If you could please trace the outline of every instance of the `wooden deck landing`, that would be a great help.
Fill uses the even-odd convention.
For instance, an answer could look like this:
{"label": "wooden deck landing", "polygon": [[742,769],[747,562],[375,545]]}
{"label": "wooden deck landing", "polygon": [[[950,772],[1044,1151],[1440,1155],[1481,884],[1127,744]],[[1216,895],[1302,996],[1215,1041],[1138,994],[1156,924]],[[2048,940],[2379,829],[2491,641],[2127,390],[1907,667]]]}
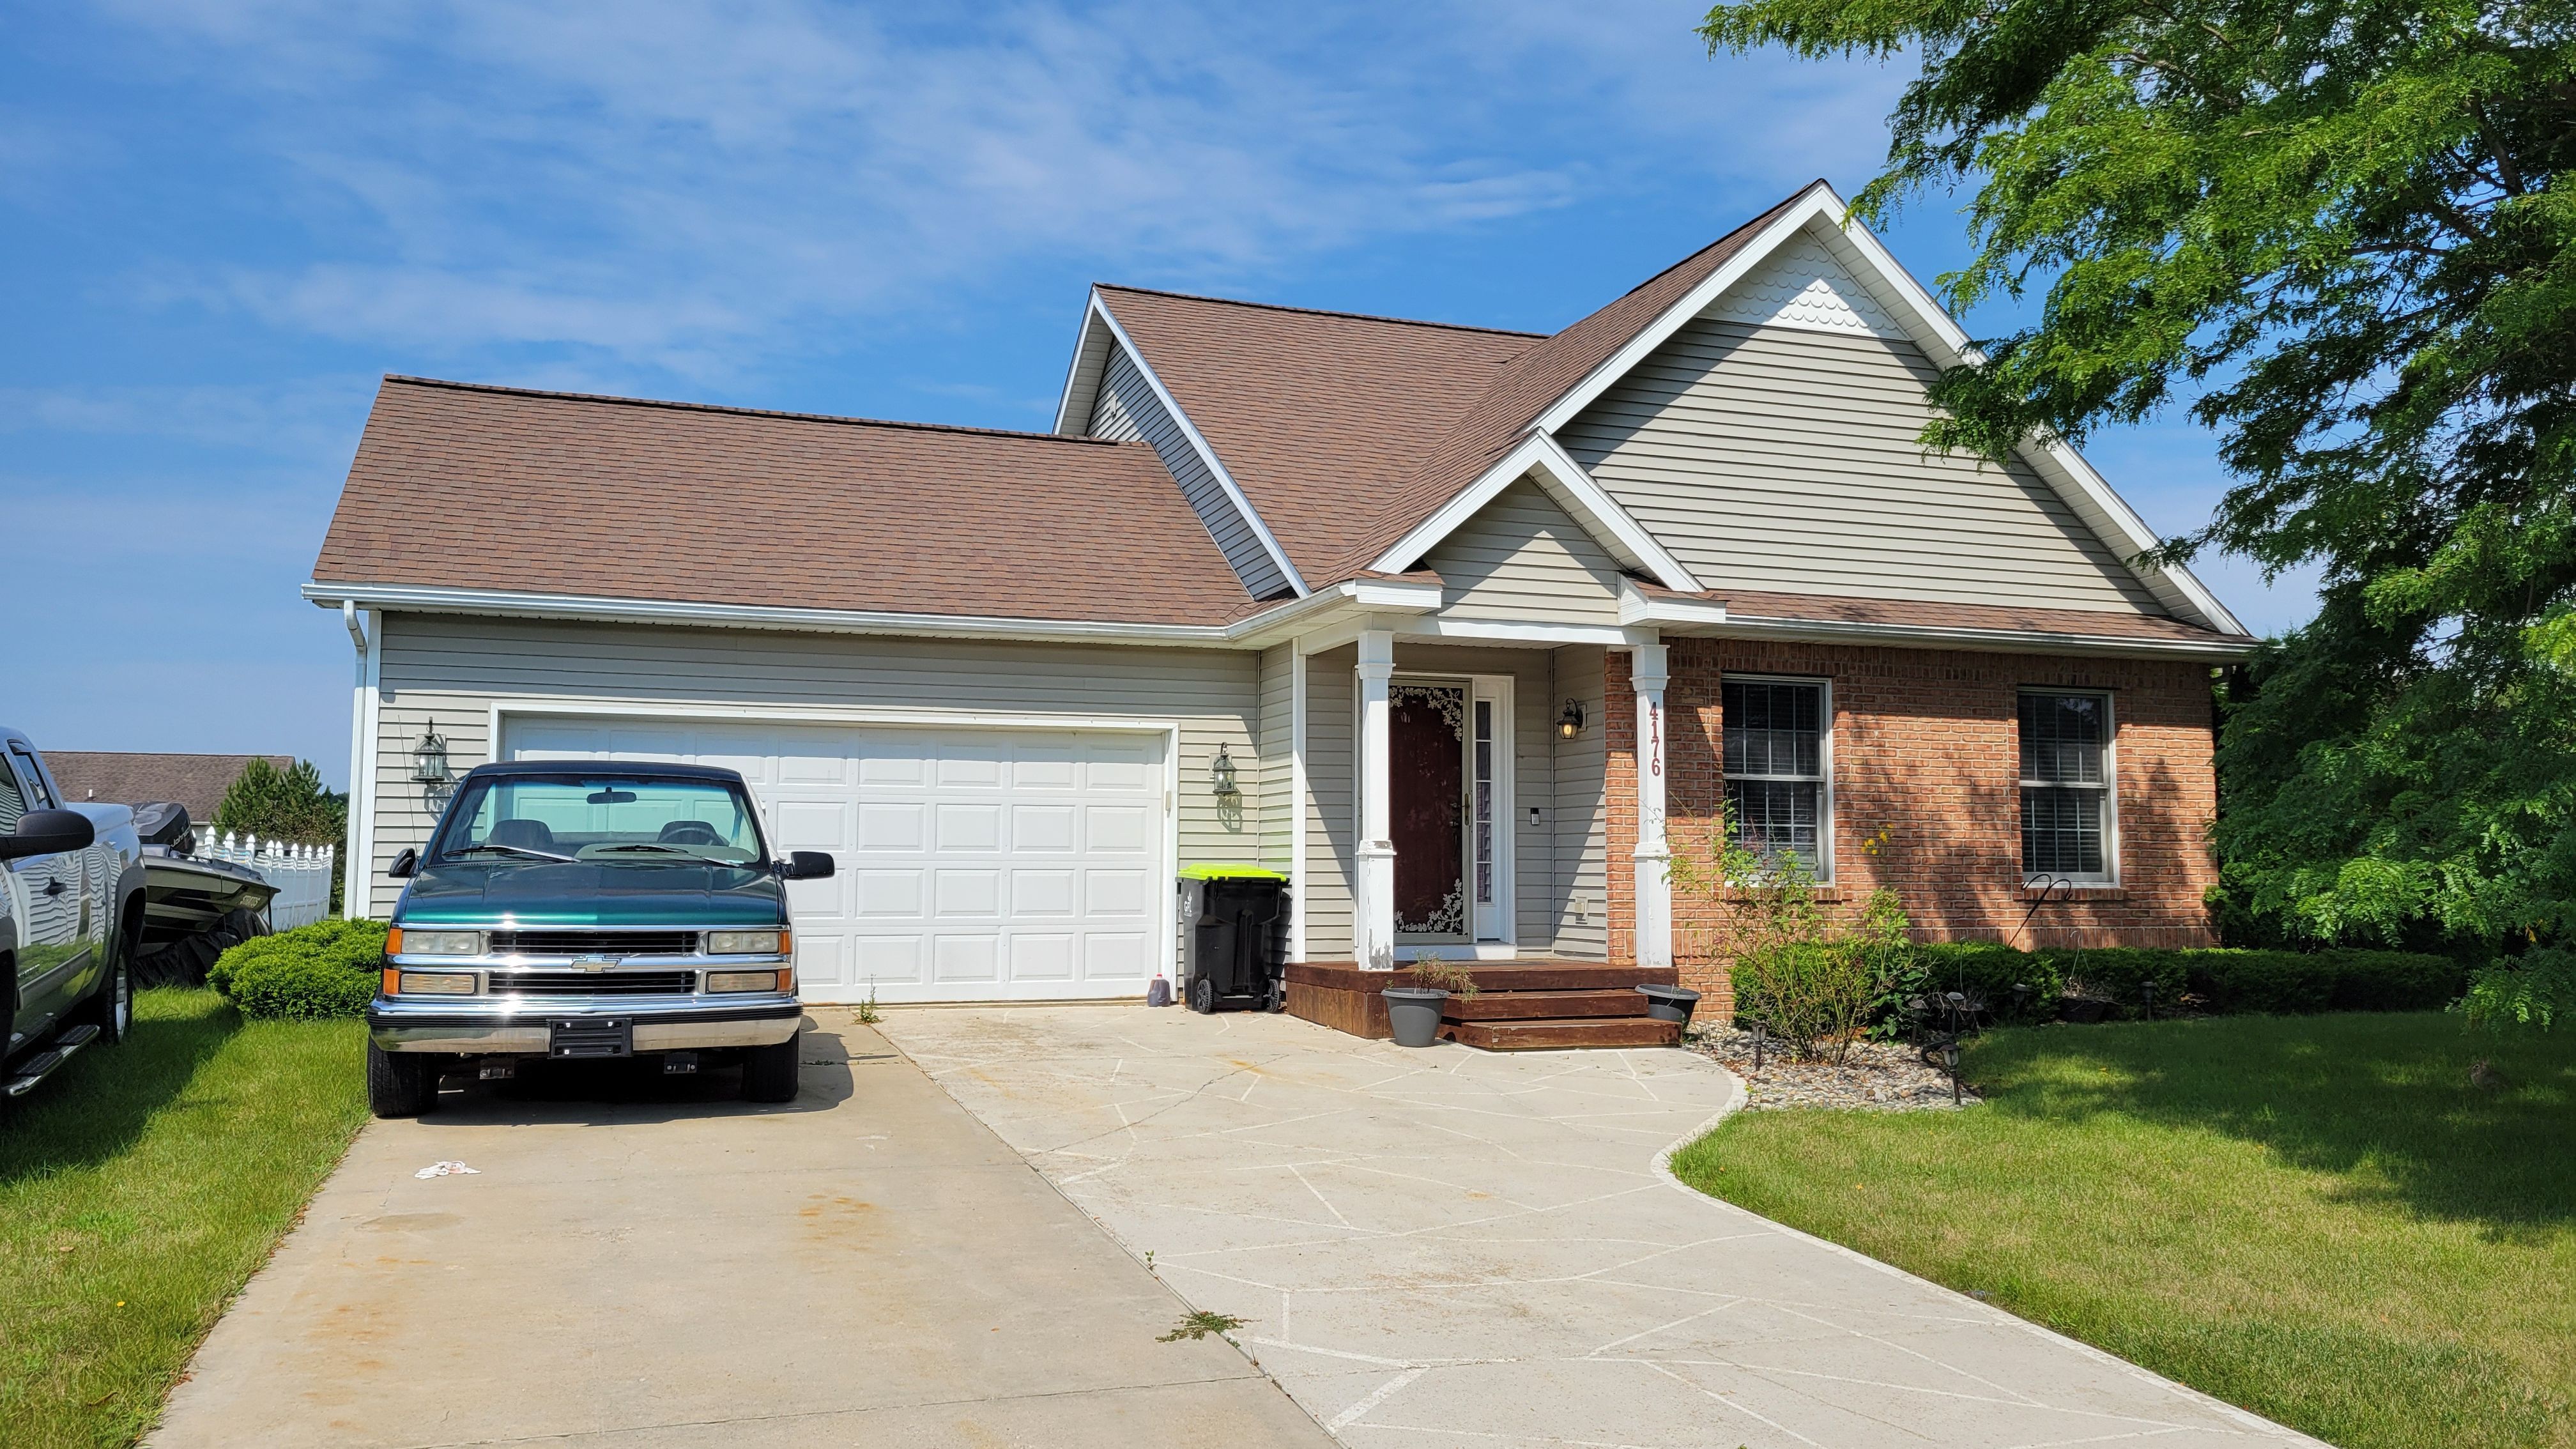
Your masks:
{"label": "wooden deck landing", "polygon": [[[1445,1009],[1441,1036],[1468,1045],[1495,1050],[1678,1045],[1680,1027],[1651,1018],[1637,985],[1678,983],[1675,971],[1546,958],[1468,963],[1478,990],[1473,998],[1452,997]],[[1344,963],[1292,963],[1286,968],[1287,1010],[1293,1015],[1358,1036],[1383,1040],[1391,1035],[1382,989],[1411,982],[1409,971],[1372,972]]]}

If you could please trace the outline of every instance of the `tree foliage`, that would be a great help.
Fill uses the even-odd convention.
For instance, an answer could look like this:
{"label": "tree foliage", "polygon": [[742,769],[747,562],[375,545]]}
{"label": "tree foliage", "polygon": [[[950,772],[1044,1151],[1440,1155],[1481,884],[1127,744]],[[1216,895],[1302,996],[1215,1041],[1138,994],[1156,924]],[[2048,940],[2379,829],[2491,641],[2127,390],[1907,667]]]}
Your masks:
{"label": "tree foliage", "polygon": [[341,844],[347,827],[347,798],[326,789],[314,764],[304,760],[282,771],[264,757],[252,757],[217,805],[211,825],[218,830],[304,844]]}
{"label": "tree foliage", "polygon": [[1859,193],[1857,212],[1881,219],[1905,197],[1972,184],[1973,261],[1940,280],[1955,304],[2040,292],[2037,318],[1939,379],[1926,445],[2001,455],[2024,438],[2141,420],[2186,397],[2236,480],[2207,527],[2158,550],[2173,561],[2216,547],[2278,569],[2321,564],[2324,602],[2314,622],[2270,643],[2229,688],[2217,843],[2230,891],[2298,935],[2392,939],[2425,927],[2484,940],[2565,937],[2576,916],[2576,206],[2564,174],[2576,154],[2576,0],[2348,0],[1748,0],[1713,10],[1703,32],[1713,48],[1920,59],[1893,116],[1889,168]]}

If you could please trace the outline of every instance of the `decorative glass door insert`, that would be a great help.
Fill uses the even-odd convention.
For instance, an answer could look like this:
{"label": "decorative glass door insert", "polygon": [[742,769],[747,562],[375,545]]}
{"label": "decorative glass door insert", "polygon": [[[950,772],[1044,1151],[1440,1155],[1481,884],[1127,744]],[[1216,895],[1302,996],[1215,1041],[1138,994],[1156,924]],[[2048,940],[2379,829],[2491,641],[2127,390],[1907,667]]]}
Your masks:
{"label": "decorative glass door insert", "polygon": [[1468,898],[1473,854],[1467,828],[1473,808],[1468,764],[1470,689],[1465,683],[1392,682],[1389,697],[1390,828],[1395,852],[1395,929],[1399,937],[1428,942],[1464,942],[1473,938]]}

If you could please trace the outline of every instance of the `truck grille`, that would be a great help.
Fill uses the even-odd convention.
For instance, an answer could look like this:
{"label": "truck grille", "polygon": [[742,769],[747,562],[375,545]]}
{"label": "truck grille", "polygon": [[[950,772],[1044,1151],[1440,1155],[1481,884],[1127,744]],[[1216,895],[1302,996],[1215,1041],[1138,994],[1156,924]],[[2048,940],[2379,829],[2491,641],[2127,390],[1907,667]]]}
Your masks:
{"label": "truck grille", "polygon": [[491,932],[491,951],[500,955],[546,956],[602,955],[689,955],[697,951],[697,932],[686,931],[616,930],[506,930]]}
{"label": "truck grille", "polygon": [[588,973],[581,972],[495,971],[490,974],[490,991],[497,995],[583,996],[690,995],[695,988],[693,971],[635,971]]}

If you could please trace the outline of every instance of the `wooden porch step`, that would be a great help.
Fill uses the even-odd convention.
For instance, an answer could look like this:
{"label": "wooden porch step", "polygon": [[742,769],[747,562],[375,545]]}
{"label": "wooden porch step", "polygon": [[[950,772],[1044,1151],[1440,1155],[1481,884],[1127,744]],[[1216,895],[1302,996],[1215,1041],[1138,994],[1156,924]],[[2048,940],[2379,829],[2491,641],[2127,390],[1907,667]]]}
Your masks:
{"label": "wooden porch step", "polygon": [[1632,988],[1596,990],[1481,990],[1473,998],[1451,997],[1444,1009],[1445,1021],[1605,1018],[1647,1015],[1648,999]]}
{"label": "wooden porch step", "polygon": [[1681,1040],[1680,1024],[1640,1016],[1488,1021],[1464,1021],[1444,1026],[1443,1034],[1460,1043],[1489,1050],[1514,1050],[1677,1046]]}

